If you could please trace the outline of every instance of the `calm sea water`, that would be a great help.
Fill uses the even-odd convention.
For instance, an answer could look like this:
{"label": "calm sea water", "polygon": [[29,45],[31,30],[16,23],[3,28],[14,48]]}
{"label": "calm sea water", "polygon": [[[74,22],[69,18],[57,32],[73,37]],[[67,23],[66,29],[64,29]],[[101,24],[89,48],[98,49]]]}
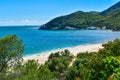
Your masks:
{"label": "calm sea water", "polygon": [[58,30],[54,31],[46,30],[47,31],[43,30],[38,30],[39,27],[37,26],[16,26],[12,27],[14,26],[9,27],[5,26],[7,27],[0,27],[0,37],[2,37],[8,34],[17,34],[18,37],[23,40],[23,44],[25,47],[24,55],[26,55],[38,53],[47,51],[55,49],[60,48],[70,47],[79,45],[88,44],[94,43],[107,41],[112,40],[115,38],[120,38],[120,32],[114,32],[103,30],[68,30],[56,31]]}

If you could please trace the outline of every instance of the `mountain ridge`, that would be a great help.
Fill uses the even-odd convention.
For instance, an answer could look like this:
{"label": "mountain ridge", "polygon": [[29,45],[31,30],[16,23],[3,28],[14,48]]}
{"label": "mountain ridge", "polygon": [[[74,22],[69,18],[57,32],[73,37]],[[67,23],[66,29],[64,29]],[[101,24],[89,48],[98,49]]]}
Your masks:
{"label": "mountain ridge", "polygon": [[93,11],[87,12],[79,11],[72,13],[68,15],[57,17],[53,19],[47,23],[43,25],[38,29],[43,30],[62,30],[66,29],[64,30],[69,29],[67,30],[72,29],[87,29],[91,27],[93,28],[94,27],[96,29],[102,29],[104,27],[106,28],[104,29],[120,30],[120,14],[119,16],[120,12],[120,0],[119,2],[107,9],[101,12],[97,12]]}
{"label": "mountain ridge", "polygon": [[107,9],[103,11],[99,14],[104,15],[106,15],[110,13],[108,12],[112,12],[118,9],[119,7],[120,9],[120,1],[118,2]]}

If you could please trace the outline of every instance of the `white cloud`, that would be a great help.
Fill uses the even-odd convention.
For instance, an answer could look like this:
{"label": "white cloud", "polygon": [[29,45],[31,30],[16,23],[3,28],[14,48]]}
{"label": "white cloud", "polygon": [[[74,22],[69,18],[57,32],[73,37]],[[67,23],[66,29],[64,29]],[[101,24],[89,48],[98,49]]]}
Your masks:
{"label": "white cloud", "polygon": [[41,25],[42,23],[38,20],[34,20],[25,19],[21,20],[8,20],[0,21],[0,25]]}
{"label": "white cloud", "polygon": [[37,23],[41,22],[37,20],[33,20],[23,19],[25,20],[21,20],[20,22],[25,23]]}

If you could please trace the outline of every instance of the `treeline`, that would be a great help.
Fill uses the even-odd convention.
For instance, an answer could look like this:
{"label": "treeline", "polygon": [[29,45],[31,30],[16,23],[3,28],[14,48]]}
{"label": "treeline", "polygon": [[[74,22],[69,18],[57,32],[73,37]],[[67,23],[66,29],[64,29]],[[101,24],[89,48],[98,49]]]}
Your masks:
{"label": "treeline", "polygon": [[47,30],[55,29],[59,30],[68,29],[87,29],[89,27],[96,27],[100,29],[103,29],[101,28],[106,27],[106,29],[116,30],[120,30],[120,14],[119,16],[120,12],[120,2],[118,2],[118,3],[112,6],[106,10],[102,12],[86,12],[78,11],[69,15],[58,17],[45,24],[40,27],[40,29],[46,29],[44,30],[49,29]]}
{"label": "treeline", "polygon": [[97,15],[99,14],[94,14],[87,12],[78,11],[78,12],[73,13],[69,15],[58,17],[52,20],[46,24],[39,28],[42,29],[66,29],[67,27],[71,27],[77,29],[86,29],[88,27],[92,26],[93,23],[96,22],[102,18],[102,16]]}
{"label": "treeline", "polygon": [[22,46],[22,41],[14,35],[11,36],[9,35],[5,37],[0,39],[0,80],[120,80],[120,39],[115,39],[114,41],[110,41],[107,43],[103,44],[103,46],[104,48],[99,50],[98,52],[93,52],[89,53],[87,52],[83,53],[79,53],[77,56],[73,56],[68,50],[65,50],[61,52],[52,53],[48,58],[48,62],[47,60],[44,65],[41,65],[37,62],[39,61],[32,60],[26,61],[28,62],[23,62],[22,57],[22,53],[24,49],[23,44]]}

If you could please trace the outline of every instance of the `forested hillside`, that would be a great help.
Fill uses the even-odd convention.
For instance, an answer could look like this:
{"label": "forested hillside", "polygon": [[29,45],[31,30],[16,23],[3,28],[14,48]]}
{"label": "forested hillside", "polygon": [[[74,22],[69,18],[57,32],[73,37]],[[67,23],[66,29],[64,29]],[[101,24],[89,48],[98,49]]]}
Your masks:
{"label": "forested hillside", "polygon": [[98,13],[100,12],[93,12],[95,11],[90,12],[86,12],[78,11],[68,15],[58,17],[52,20],[45,24],[40,27],[41,30],[56,30],[71,29],[88,29],[90,27],[95,27],[97,29],[103,29],[103,27],[106,27],[107,29],[116,30],[120,30],[120,14],[119,16],[120,12],[120,2],[117,3],[106,10],[102,12]]}

